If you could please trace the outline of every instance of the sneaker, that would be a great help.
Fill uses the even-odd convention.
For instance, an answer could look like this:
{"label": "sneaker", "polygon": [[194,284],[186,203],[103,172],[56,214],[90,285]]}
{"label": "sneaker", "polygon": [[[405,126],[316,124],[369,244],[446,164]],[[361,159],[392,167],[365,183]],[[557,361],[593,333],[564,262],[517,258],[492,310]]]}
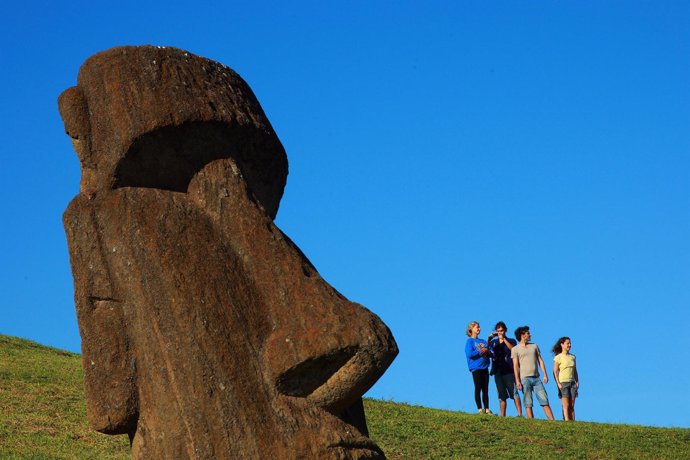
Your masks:
{"label": "sneaker", "polygon": [[482,409],[478,409],[478,413],[480,414],[484,414],[484,410]]}
{"label": "sneaker", "polygon": [[485,409],[485,413],[488,415],[496,415],[489,409]]}

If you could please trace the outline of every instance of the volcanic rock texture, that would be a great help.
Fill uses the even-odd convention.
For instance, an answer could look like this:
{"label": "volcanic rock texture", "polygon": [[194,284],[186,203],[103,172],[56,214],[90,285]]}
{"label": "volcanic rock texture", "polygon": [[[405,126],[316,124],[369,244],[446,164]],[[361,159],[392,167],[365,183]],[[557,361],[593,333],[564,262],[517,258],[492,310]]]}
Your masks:
{"label": "volcanic rock texture", "polygon": [[106,434],[129,434],[133,458],[263,459],[268,458],[383,459],[382,452],[368,437],[361,397],[390,365],[398,350],[390,331],[374,313],[342,296],[324,280],[298,248],[273,223],[287,178],[287,159],[282,146],[249,86],[234,72],[222,64],[170,47],[118,47],[91,56],[80,69],[77,86],[67,89],[59,98],[60,112],[83,169],[80,190],[63,215],[75,285],[75,301],[81,335],[88,417],[93,428]]}

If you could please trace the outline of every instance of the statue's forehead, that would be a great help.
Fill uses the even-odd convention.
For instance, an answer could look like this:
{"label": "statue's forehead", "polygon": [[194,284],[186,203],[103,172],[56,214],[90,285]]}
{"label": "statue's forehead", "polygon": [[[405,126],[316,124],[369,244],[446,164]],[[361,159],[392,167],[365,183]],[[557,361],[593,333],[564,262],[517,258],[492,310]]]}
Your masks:
{"label": "statue's forehead", "polygon": [[[82,145],[78,150],[87,183],[81,186],[95,189],[128,186],[150,187],[184,191],[191,177],[207,163],[216,159],[231,157],[237,162],[254,192],[270,214],[275,215],[287,177],[287,159],[283,148],[251,89],[238,74],[225,65],[175,48],[144,46],[114,48],[94,55],[83,64],[79,72],[77,88],[60,101],[61,111],[68,131],[71,120],[80,125],[72,128]],[[87,115],[73,113],[86,110]]]}

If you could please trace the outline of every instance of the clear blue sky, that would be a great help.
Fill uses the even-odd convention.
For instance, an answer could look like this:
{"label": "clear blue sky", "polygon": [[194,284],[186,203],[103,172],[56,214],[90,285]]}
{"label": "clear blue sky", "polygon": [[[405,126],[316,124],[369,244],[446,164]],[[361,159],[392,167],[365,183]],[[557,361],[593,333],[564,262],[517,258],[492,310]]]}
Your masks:
{"label": "clear blue sky", "polygon": [[[463,353],[466,323],[478,319],[486,335],[497,320],[507,321],[510,330],[527,323],[551,370],[550,348],[560,335],[571,336],[583,385],[576,409],[581,420],[652,425],[690,427],[686,356],[690,335],[690,3],[683,1],[484,2],[480,1],[228,2],[107,2],[28,1],[5,4],[0,34],[2,145],[2,235],[0,239],[0,332],[78,352],[80,344],[73,303],[71,276],[61,214],[78,190],[79,166],[57,112],[56,97],[75,82],[79,66],[90,54],[118,45],[154,44],[179,47],[230,65],[251,85],[288,152],[290,176],[276,223],[301,247],[323,276],[341,292],[376,312],[392,329],[402,352],[369,396],[434,407],[474,412],[471,380]],[[553,407],[558,407],[554,383],[548,384]],[[492,408],[498,408],[492,385]]]}

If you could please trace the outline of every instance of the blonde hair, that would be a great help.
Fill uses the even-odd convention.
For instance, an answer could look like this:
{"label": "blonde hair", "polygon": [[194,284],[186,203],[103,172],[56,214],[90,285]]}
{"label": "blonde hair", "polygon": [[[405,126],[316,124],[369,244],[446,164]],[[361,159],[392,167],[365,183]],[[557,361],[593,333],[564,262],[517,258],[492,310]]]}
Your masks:
{"label": "blonde hair", "polygon": [[476,321],[472,321],[468,324],[467,328],[466,333],[467,336],[471,337],[471,330],[475,325],[479,325],[480,324]]}

